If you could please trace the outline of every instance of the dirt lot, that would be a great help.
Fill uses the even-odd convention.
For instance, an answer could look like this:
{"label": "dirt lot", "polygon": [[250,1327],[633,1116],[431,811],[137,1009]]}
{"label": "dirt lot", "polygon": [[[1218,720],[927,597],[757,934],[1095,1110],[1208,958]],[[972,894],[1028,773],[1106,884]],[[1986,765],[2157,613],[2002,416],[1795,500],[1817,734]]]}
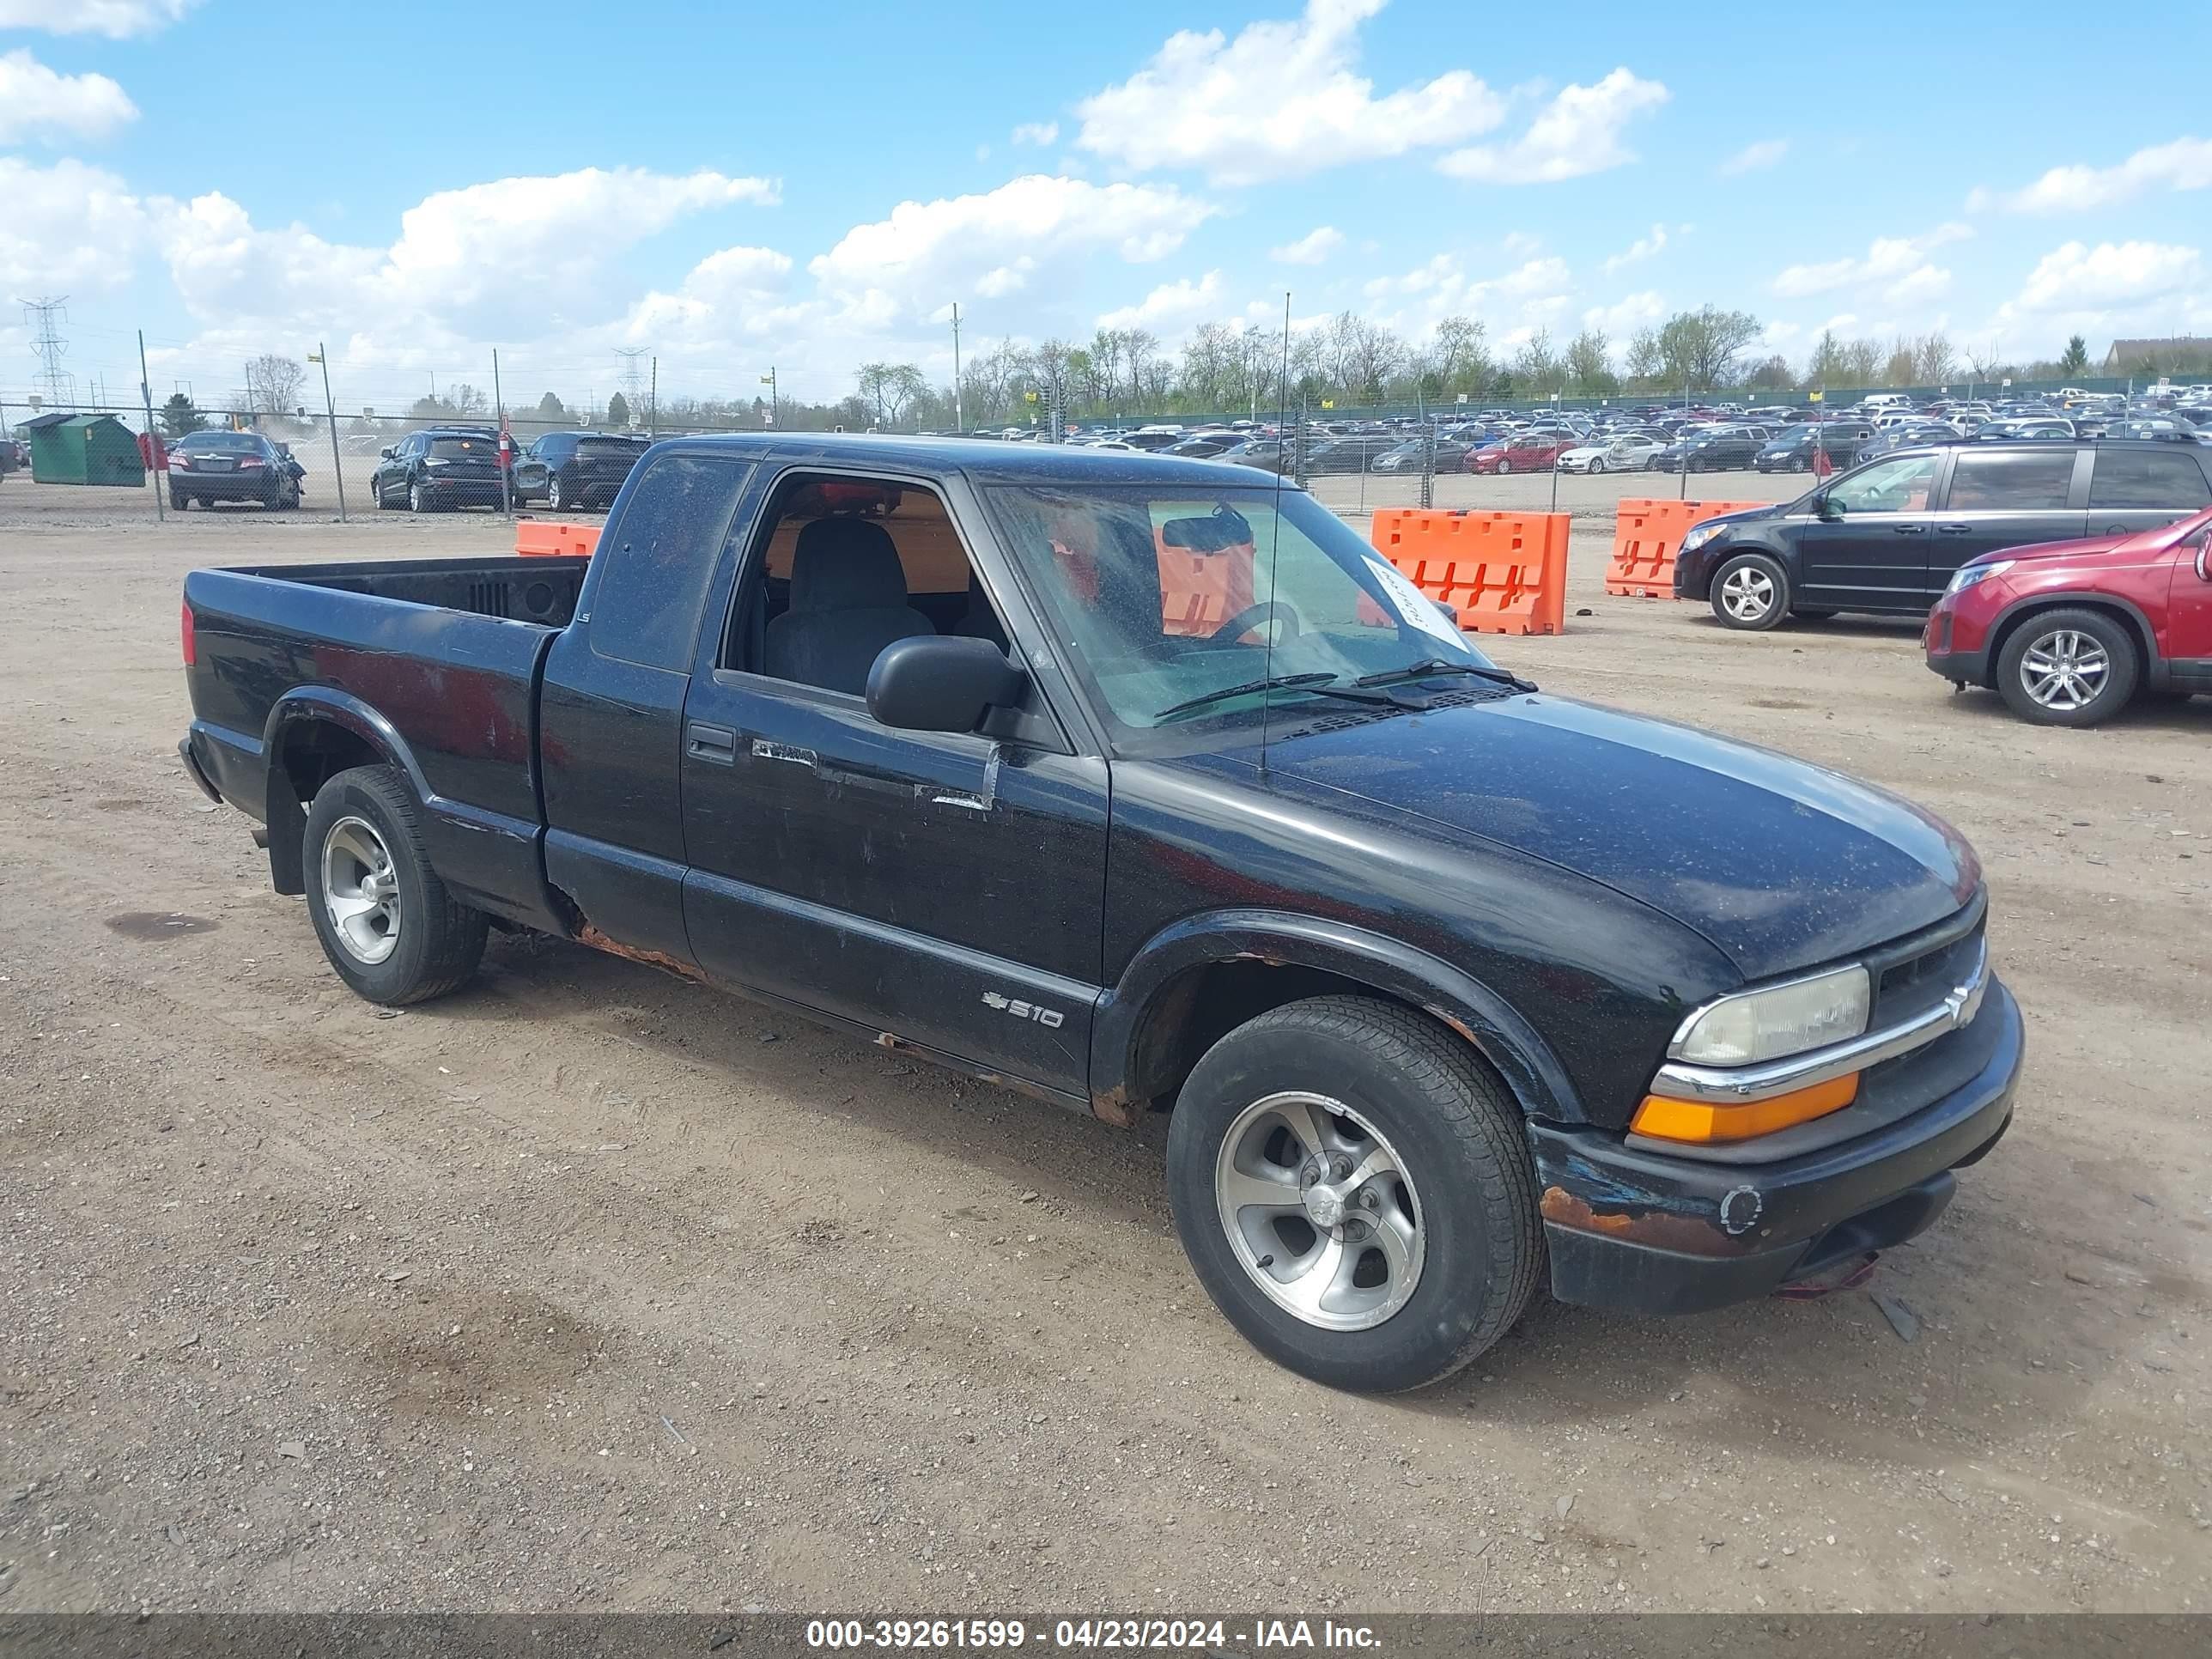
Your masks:
{"label": "dirt lot", "polygon": [[[1552,689],[1692,720],[1872,777],[1950,817],[1989,866],[1996,961],[2028,1012],[2032,1048],[2014,1132],[1929,1237],[1887,1256],[1870,1289],[1903,1308],[1904,1337],[1866,1291],[1644,1322],[1540,1304],[1491,1356],[1437,1392],[1382,1401],[1329,1395],[1265,1365],[1218,1319],[1185,1271],[1160,1188],[1161,1126],[1130,1135],[939,1073],[629,963],[553,941],[495,939],[479,982],[452,1000],[387,1018],[337,988],[297,902],[272,896],[243,818],[204,803],[178,770],[177,588],[194,564],[492,550],[507,532],[493,519],[193,514],[157,530],[149,499],[41,487],[0,485],[0,1607],[1154,1609],[2202,1609],[2212,1604],[2212,1186],[2206,1149],[2212,941],[2212,702],[2157,708],[2087,734],[2036,731],[1928,676],[1907,627],[1847,621],[1753,637],[1726,634],[1692,607],[1603,597],[1609,479],[1564,483],[1581,520],[1565,638],[1497,642],[1495,655]],[[1539,505],[1549,479],[1511,479],[1486,497]],[[1696,482],[1709,498],[1747,493],[1734,475]]]}

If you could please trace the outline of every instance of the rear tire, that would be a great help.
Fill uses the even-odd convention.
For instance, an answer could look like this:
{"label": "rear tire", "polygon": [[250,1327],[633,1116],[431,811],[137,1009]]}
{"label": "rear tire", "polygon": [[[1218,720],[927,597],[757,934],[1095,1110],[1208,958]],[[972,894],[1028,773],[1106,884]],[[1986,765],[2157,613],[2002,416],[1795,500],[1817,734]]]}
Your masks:
{"label": "rear tire", "polygon": [[1709,603],[1715,617],[1726,627],[1742,631],[1767,631],[1779,625],[1790,614],[1790,579],[1778,562],[1764,554],[1747,554],[1727,560],[1712,574]]}
{"label": "rear tire", "polygon": [[573,505],[558,471],[549,473],[547,485],[546,505],[549,511],[562,512]]}
{"label": "rear tire", "polygon": [[[1261,1353],[1328,1387],[1384,1394],[1422,1387],[1452,1375],[1495,1343],[1517,1319],[1538,1285],[1545,1259],[1541,1223],[1520,1109],[1504,1086],[1468,1048],[1411,1010],[1370,999],[1340,995],[1295,1003],[1257,1017],[1229,1033],[1202,1057],[1182,1091],[1170,1127],[1168,1182],[1179,1234],[1199,1279],[1224,1315]],[[1316,1191],[1315,1173],[1325,1158],[1327,1191]]]}
{"label": "rear tire", "polygon": [[449,994],[472,975],[486,947],[488,917],[452,898],[424,852],[417,810],[398,769],[380,766],[350,769],[325,782],[306,817],[302,853],[309,913],[326,957],[343,981],[365,1000],[385,1006],[407,1006]]}
{"label": "rear tire", "polygon": [[2020,624],[2008,637],[1999,656],[1996,686],[2016,715],[2034,724],[2078,727],[2097,724],[2122,711],[2134,696],[2141,673],[2136,642],[2125,625],[2106,613],[2080,608],[2064,608],[2036,614]]}
{"label": "rear tire", "polygon": [[182,514],[187,510],[191,499],[182,492],[173,488],[169,493],[169,503],[172,510]]}
{"label": "rear tire", "polygon": [[428,498],[422,486],[418,483],[410,483],[408,486],[408,510],[414,514],[421,514],[429,510]]}

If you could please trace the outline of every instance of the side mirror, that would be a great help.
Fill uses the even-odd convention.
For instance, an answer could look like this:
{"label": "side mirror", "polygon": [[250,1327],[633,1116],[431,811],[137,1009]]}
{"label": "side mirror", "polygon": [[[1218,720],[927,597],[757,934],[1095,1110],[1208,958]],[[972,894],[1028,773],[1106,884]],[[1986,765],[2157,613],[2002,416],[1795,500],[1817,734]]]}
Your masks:
{"label": "side mirror", "polygon": [[380,459],[392,459],[395,453],[395,447],[386,446],[380,448],[379,454]]}
{"label": "side mirror", "polygon": [[961,637],[928,635],[897,641],[884,648],[872,666],[865,696],[871,716],[884,726],[905,730],[964,732],[975,731],[991,708],[1018,704],[1027,686],[1027,675],[988,641]]}
{"label": "side mirror", "polygon": [[1829,522],[1840,522],[1846,517],[1846,510],[1843,503],[1833,499],[1830,494],[1825,492],[1818,497],[1815,505],[1815,515],[1820,520]]}

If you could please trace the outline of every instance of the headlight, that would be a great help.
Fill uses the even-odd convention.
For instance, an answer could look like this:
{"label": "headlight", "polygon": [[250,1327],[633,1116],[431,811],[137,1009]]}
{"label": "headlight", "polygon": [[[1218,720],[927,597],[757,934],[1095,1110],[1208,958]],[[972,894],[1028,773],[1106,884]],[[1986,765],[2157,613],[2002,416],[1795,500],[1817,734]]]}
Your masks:
{"label": "headlight", "polygon": [[1756,1064],[1819,1048],[1864,1033],[1870,1006],[1869,978],[1864,967],[1855,965],[1792,982],[1720,998],[1692,1014],[1680,1028],[1668,1051],[1670,1058],[1693,1064],[1729,1066]]}
{"label": "headlight", "polygon": [[2013,567],[2014,560],[1998,560],[1988,563],[1964,566],[1955,572],[1946,589],[1947,594],[1956,594],[1984,580],[2003,574]]}
{"label": "headlight", "polygon": [[1693,527],[1686,533],[1678,547],[1678,555],[1690,552],[1703,545],[1722,533],[1724,526],[1717,525],[1702,525]]}

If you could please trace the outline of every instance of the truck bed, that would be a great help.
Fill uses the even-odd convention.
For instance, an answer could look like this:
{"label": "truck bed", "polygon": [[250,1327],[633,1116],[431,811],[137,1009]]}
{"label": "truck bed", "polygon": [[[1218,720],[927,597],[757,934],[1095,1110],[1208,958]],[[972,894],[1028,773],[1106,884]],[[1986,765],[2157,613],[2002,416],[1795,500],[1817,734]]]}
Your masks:
{"label": "truck bed", "polygon": [[[574,611],[586,559],[499,557],[204,569],[190,574],[184,594],[194,629],[193,662],[187,671],[197,714],[187,740],[193,762],[225,799],[269,823],[276,858],[297,857],[284,826],[329,774],[385,752],[398,756],[427,813],[425,830],[436,867],[469,902],[515,920],[547,925],[538,846],[540,826],[535,693],[547,648]],[[293,873],[274,862],[280,884]]]}

